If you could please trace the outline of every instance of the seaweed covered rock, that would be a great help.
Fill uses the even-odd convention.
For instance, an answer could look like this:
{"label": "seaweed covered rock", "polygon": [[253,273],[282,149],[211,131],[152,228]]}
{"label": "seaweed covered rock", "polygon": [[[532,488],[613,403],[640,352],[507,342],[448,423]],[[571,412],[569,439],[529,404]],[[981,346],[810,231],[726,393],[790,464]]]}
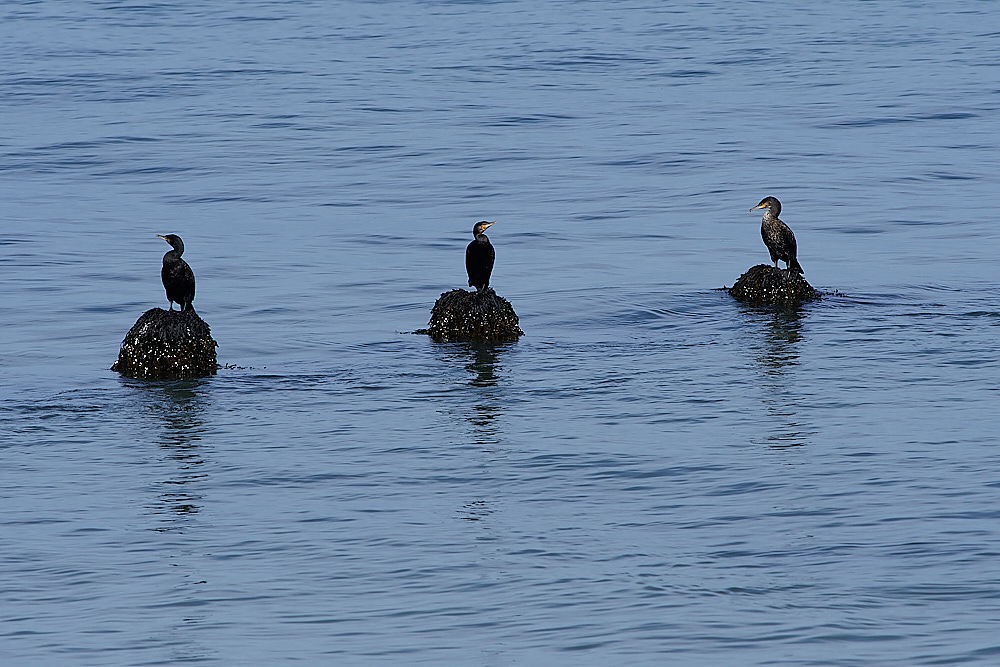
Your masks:
{"label": "seaweed covered rock", "polygon": [[471,340],[505,342],[516,341],[523,333],[519,326],[519,319],[510,303],[489,288],[480,292],[471,292],[461,289],[456,289],[442,294],[436,302],[432,310],[428,329],[422,331],[441,341],[454,341]]}
{"label": "seaweed covered rock", "polygon": [[197,315],[194,310],[178,311],[155,308],[145,312],[127,333],[122,343],[118,359],[111,369],[129,377],[141,379],[168,379],[200,377],[215,374],[217,368],[216,355],[217,342],[212,338],[209,325]]}
{"label": "seaweed covered rock", "polygon": [[752,267],[745,272],[727,292],[738,301],[758,305],[796,306],[819,298],[820,294],[798,273],[778,269],[771,265],[761,264]]}

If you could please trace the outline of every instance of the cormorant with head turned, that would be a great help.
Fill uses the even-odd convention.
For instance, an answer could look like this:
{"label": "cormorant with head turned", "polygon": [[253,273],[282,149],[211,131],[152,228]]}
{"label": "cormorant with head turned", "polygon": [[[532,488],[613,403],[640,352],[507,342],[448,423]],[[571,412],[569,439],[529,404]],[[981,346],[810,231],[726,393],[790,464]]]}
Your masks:
{"label": "cormorant with head turned", "polygon": [[181,257],[184,250],[184,244],[180,237],[174,234],[167,235],[156,235],[171,245],[172,250],[164,254],[161,272],[161,276],[171,310],[174,302],[178,303],[181,311],[194,310],[191,304],[195,295],[195,277],[189,265]]}
{"label": "cormorant with head turned", "polygon": [[478,292],[485,290],[488,286],[495,259],[495,251],[484,231],[496,222],[479,221],[473,227],[474,240],[467,246],[466,257],[466,266],[469,279],[468,286],[475,286]]}
{"label": "cormorant with head turned", "polygon": [[761,233],[764,243],[769,251],[771,259],[777,268],[778,259],[786,262],[786,270],[800,274],[804,273],[796,258],[797,250],[796,241],[792,230],[778,218],[781,210],[781,204],[775,197],[767,196],[758,205],[750,209],[751,212],[760,209],[765,209],[762,220]]}

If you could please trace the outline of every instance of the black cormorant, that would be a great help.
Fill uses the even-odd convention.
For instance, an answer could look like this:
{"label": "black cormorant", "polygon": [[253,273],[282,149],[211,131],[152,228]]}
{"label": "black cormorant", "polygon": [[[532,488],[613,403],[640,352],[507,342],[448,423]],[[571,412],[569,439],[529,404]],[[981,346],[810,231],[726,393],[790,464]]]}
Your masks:
{"label": "black cormorant", "polygon": [[193,310],[192,304],[195,294],[195,277],[190,267],[181,257],[184,250],[184,244],[180,237],[174,234],[167,235],[156,235],[171,245],[172,250],[164,254],[161,272],[162,281],[167,297],[170,302],[170,311],[174,302],[178,303],[181,311]]}
{"label": "black cormorant", "polygon": [[474,286],[479,291],[485,290],[488,286],[495,259],[495,251],[484,231],[496,222],[479,221],[473,227],[474,240],[467,246],[466,257],[466,266],[469,278],[468,286]]}
{"label": "black cormorant", "polygon": [[795,237],[791,229],[777,217],[782,209],[780,203],[775,197],[767,196],[758,205],[750,209],[751,212],[760,209],[766,209],[763,215],[761,233],[764,243],[769,251],[771,259],[777,268],[778,259],[784,261],[788,271],[800,274],[804,273],[796,258],[797,249]]}

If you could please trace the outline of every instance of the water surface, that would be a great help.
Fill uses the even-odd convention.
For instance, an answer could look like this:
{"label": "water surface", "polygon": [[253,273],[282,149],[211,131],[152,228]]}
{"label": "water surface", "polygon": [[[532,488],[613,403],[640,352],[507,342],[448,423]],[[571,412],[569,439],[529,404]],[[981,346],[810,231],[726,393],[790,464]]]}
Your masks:
{"label": "water surface", "polygon": [[[428,2],[6,3],[0,11],[0,433],[1,659],[13,663],[119,664],[308,662],[513,664],[565,663],[903,665],[996,662],[1000,611],[998,401],[997,170],[1000,36],[992,4],[571,2]],[[199,382],[136,382],[109,372],[124,334],[143,310],[163,305],[158,234],[179,233],[198,280],[197,308],[219,342],[220,374]],[[494,288],[514,304],[526,336],[510,345],[438,344],[409,332],[424,326],[436,296],[464,284],[463,249],[479,219],[496,219]],[[767,257],[751,207],[767,194],[780,198],[808,280],[828,297],[791,313],[740,306],[719,289]]]}

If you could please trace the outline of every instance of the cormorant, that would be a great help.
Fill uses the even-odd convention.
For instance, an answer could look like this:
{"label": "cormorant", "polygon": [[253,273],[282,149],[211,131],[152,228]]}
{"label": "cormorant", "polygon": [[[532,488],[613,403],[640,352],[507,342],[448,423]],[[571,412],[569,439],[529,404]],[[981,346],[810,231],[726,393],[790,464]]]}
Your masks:
{"label": "cormorant", "polygon": [[758,205],[750,209],[750,212],[760,209],[766,209],[763,215],[761,233],[765,245],[769,251],[771,259],[777,268],[778,259],[786,262],[786,270],[800,274],[804,273],[796,258],[797,249],[795,237],[791,229],[777,217],[781,210],[781,204],[775,197],[767,196]]}
{"label": "cormorant", "polygon": [[172,250],[163,255],[163,263],[161,271],[161,276],[171,310],[174,302],[178,303],[181,311],[194,310],[191,304],[195,295],[195,277],[190,267],[181,257],[184,250],[184,244],[180,237],[174,234],[156,236],[171,244]]}
{"label": "cormorant", "polygon": [[484,231],[497,222],[479,221],[473,227],[474,240],[468,245],[466,253],[466,266],[469,279],[468,285],[476,287],[477,292],[485,290],[488,286],[495,259],[495,251]]}

